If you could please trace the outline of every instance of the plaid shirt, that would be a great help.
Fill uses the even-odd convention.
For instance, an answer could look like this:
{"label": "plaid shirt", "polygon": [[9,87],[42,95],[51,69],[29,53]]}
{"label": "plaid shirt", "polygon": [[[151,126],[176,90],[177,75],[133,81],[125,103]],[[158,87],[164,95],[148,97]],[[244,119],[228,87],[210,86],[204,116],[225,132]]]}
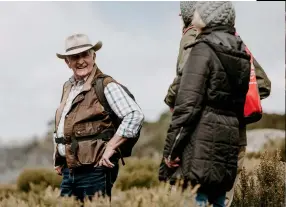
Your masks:
{"label": "plaid shirt", "polygon": [[[121,86],[117,84],[112,82],[105,87],[104,92],[106,98],[111,108],[118,117],[123,119],[116,133],[118,135],[122,137],[129,138],[135,137],[138,132],[142,126],[144,119],[144,115],[142,111],[136,102],[131,98],[128,95],[122,88]],[[83,87],[83,82],[77,83],[79,84],[74,84],[68,97],[67,102],[64,108],[59,125],[57,133],[57,137],[64,137],[64,118],[66,114],[69,110],[72,102],[75,97],[79,94]],[[61,144],[58,144],[58,151],[61,156],[65,156],[65,146]]]}
{"label": "plaid shirt", "polygon": [[142,126],[144,120],[144,116],[140,108],[134,100],[126,93],[122,87],[115,83],[111,82],[106,86],[104,90],[105,96],[111,108],[118,117],[123,119],[116,133],[118,135],[122,137],[129,138],[135,137],[137,133]]}

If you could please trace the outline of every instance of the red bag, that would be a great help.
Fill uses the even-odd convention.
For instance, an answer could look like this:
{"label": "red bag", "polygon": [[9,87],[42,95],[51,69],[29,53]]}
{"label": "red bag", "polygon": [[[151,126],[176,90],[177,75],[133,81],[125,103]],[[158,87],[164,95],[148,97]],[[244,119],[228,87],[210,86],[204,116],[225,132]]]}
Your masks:
{"label": "red bag", "polygon": [[253,61],[253,57],[248,48],[246,47],[245,46],[245,50],[251,57],[251,61],[250,59],[251,65],[250,76],[249,89],[246,96],[246,99],[244,107],[244,115],[246,123],[247,124],[253,123],[259,121],[262,117],[262,108],[261,103],[258,86],[256,78],[256,75],[254,66]]}
{"label": "red bag", "polygon": [[[254,123],[255,122],[259,121],[262,117],[262,112],[263,114],[261,103],[258,86],[256,78],[255,68],[253,62],[253,56],[247,47],[245,45],[245,51],[249,54],[251,58],[250,63],[251,63],[250,76],[249,88],[248,92],[246,96],[246,99],[244,107],[244,116],[246,124]],[[235,34],[236,36],[240,36],[236,33]]]}

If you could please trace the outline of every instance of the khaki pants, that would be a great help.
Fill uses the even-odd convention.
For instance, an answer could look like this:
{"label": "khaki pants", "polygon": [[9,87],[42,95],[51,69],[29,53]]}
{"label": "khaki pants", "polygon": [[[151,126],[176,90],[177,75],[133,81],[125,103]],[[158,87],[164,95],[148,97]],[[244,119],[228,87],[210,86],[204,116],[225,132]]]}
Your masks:
{"label": "khaki pants", "polygon": [[239,180],[239,177],[242,170],[244,160],[246,151],[246,146],[241,146],[239,151],[238,160],[238,167],[237,174],[233,187],[230,191],[226,193],[226,199],[225,203],[226,207],[230,207],[233,200],[234,194],[234,189]]}

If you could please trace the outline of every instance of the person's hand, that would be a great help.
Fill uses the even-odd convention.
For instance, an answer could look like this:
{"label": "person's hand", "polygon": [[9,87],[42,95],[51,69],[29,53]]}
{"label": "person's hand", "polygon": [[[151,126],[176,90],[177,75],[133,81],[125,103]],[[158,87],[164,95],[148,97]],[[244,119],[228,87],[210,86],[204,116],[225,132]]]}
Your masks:
{"label": "person's hand", "polygon": [[166,158],[165,157],[165,162],[168,167],[171,168],[177,167],[180,165],[178,163],[180,160],[178,156],[175,160],[169,160]]}
{"label": "person's hand", "polygon": [[106,148],[102,156],[102,157],[99,162],[99,166],[105,166],[110,168],[114,167],[114,164],[109,161],[111,160],[109,160],[112,155],[116,152],[113,148],[113,147],[107,144],[106,147]]}
{"label": "person's hand", "polygon": [[174,109],[175,108],[170,108],[170,112],[173,113]]}
{"label": "person's hand", "polygon": [[58,175],[62,175],[62,170],[63,166],[57,166],[53,168],[55,169],[55,170]]}

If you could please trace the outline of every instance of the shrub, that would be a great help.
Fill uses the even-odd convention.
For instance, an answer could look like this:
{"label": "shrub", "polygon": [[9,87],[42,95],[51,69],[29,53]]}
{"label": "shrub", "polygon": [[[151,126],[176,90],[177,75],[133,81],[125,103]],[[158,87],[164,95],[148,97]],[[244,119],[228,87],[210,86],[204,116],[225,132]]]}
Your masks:
{"label": "shrub", "polygon": [[116,179],[115,187],[121,190],[127,190],[134,187],[143,188],[148,188],[156,186],[159,184],[158,177],[158,172],[159,164],[160,163],[155,160],[144,158],[140,159],[136,158],[128,158],[130,159],[126,159],[126,165],[120,167],[119,175],[117,181]]}
{"label": "shrub", "polygon": [[254,175],[251,176],[247,174],[245,168],[243,168],[240,178],[240,182],[235,189],[235,194],[234,201],[232,206],[238,207],[242,207],[246,206],[251,207],[261,206],[265,207],[280,206],[284,206],[285,196],[285,162],[281,161],[280,151],[278,149],[275,154],[265,151],[261,154],[260,160],[261,159],[260,165],[258,167],[255,171]]}
{"label": "shrub", "polygon": [[[145,187],[148,188],[156,186],[159,184],[158,178],[158,174],[159,162],[155,159],[141,158],[143,159],[133,158],[129,158],[125,160],[126,164],[125,166],[120,166],[119,175],[115,183],[115,187],[122,190],[127,190],[134,187],[143,188]],[[57,175],[53,171],[46,169],[38,168],[40,169],[25,169],[19,176],[17,180],[17,185],[19,190],[26,192],[32,191],[37,193],[50,186],[53,188],[59,188],[61,181],[62,177]]]}
{"label": "shrub", "polygon": [[[187,191],[183,194],[179,191],[173,191],[172,193],[168,193],[167,189],[162,186],[150,189],[142,188],[134,188],[130,190],[125,191],[121,191],[115,190],[112,197],[111,205],[109,205],[109,200],[102,198],[96,198],[91,202],[86,200],[85,207],[103,207],[107,206],[126,207],[172,207],[187,206],[192,207],[194,193]],[[26,196],[12,196],[4,199],[0,202],[0,206],[11,207],[19,206],[22,207],[35,207],[33,206],[42,207],[77,207],[81,205],[73,198],[58,198],[59,190],[48,187],[47,189],[39,193],[29,192],[22,195]]]}
{"label": "shrub", "polygon": [[19,190],[26,192],[30,191],[32,186],[34,191],[39,191],[46,188],[46,187],[50,186],[53,188],[59,187],[61,182],[62,177],[58,175],[53,171],[46,169],[38,168],[40,169],[26,169],[22,171],[17,180],[17,186]]}
{"label": "shrub", "polygon": [[266,152],[262,154],[261,159],[262,160],[260,165],[256,172],[257,178],[257,182],[259,193],[260,198],[259,206],[283,206],[284,201],[285,197],[285,163],[281,162],[281,158],[279,149],[272,157],[266,150]]}
{"label": "shrub", "polygon": [[277,138],[275,139],[271,139],[266,142],[258,152],[248,152],[246,155],[247,158],[250,159],[254,158],[255,159],[259,159],[264,151],[267,150],[270,155],[271,153],[271,156],[275,156],[275,152],[276,153],[278,149],[280,152],[281,161],[286,161],[285,146],[285,139]]}
{"label": "shrub", "polygon": [[267,150],[269,154],[270,153],[272,157],[273,157],[277,156],[275,155],[278,149],[280,153],[279,155],[280,159],[285,162],[286,161],[285,148],[285,139],[277,138],[275,139],[271,139],[263,145],[262,150],[262,151]]}
{"label": "shrub", "polygon": [[125,173],[120,176],[116,183],[116,188],[120,189],[121,190],[127,190],[134,187],[141,188],[148,188],[156,186],[159,182],[158,181],[157,176],[155,176],[153,172],[147,171],[146,172],[142,171],[134,171],[130,173]]}
{"label": "shrub", "polygon": [[4,198],[6,198],[10,196],[11,195],[15,195],[17,193],[17,189],[16,185],[2,185],[4,184],[0,185],[0,201]]}

